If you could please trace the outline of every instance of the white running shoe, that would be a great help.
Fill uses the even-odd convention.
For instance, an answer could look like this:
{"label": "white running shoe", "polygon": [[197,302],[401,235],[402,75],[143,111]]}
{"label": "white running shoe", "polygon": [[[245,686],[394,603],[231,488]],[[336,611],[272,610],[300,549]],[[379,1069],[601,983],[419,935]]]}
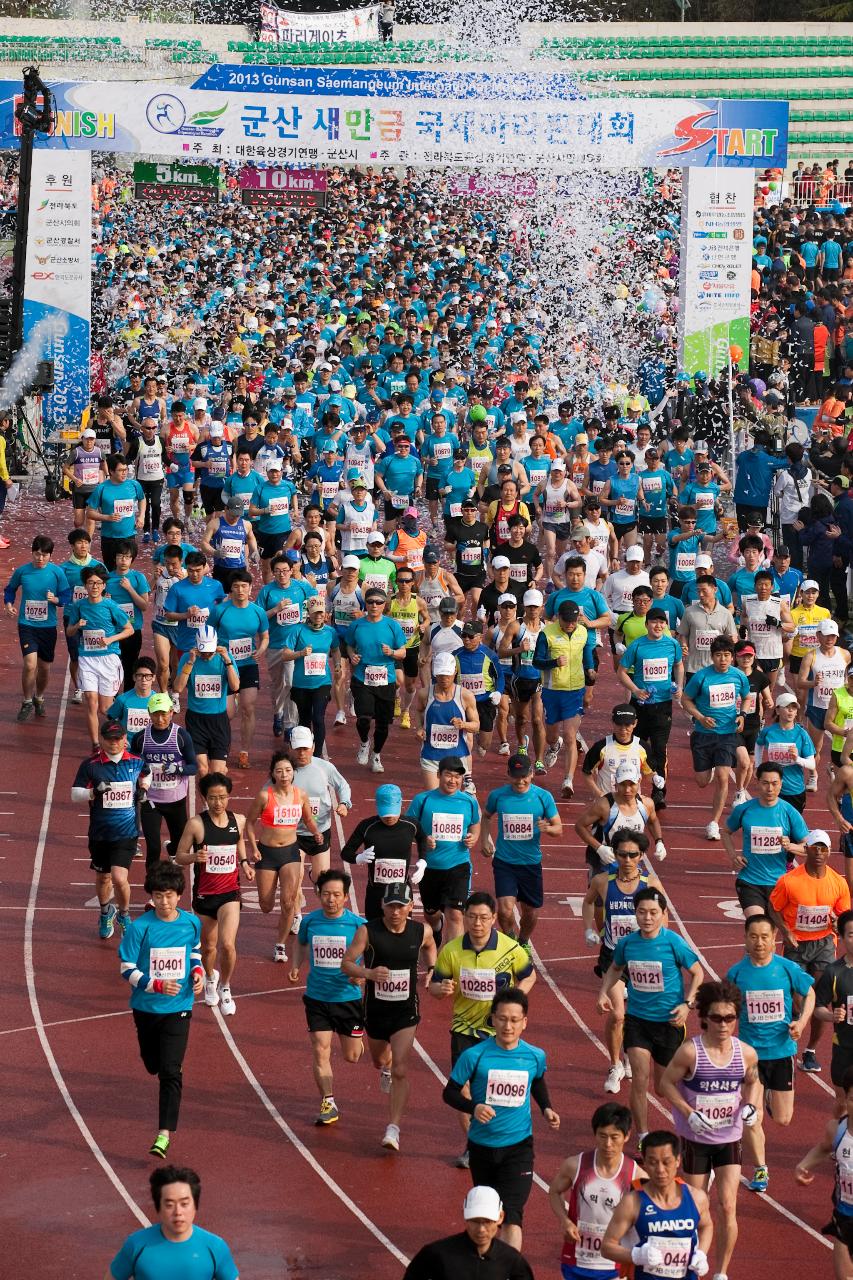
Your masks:
{"label": "white running shoe", "polygon": [[734,799],[735,806],[749,802],[751,799],[750,793],[744,788],[737,790]]}
{"label": "white running shoe", "polygon": [[550,770],[558,760],[560,752],[563,746],[563,739],[560,735],[553,744],[547,747],[544,757],[545,770]]}
{"label": "white running shoe", "polygon": [[613,1094],[619,1093],[621,1083],[625,1076],[625,1071],[621,1061],[619,1063],[612,1065],[607,1075],[604,1085],[604,1091]]}
{"label": "white running shoe", "polygon": [[71,701],[72,705],[82,705],[82,689],[76,688],[72,696]]}
{"label": "white running shoe", "polygon": [[387,1149],[399,1151],[400,1147],[400,1131],[399,1126],[390,1123],[386,1128],[382,1141],[382,1146]]}
{"label": "white running shoe", "polygon": [[385,771],[382,763],[380,754],[375,752],[374,752],[372,757],[371,766],[371,772],[376,773],[384,773]]}
{"label": "white running shoe", "polygon": [[345,712],[341,709],[336,714],[334,722],[335,726],[345,726],[347,723],[347,717]]}
{"label": "white running shoe", "polygon": [[176,693],[172,693],[171,696],[172,705],[174,714],[180,714],[181,707],[180,706],[180,696]]}
{"label": "white running shoe", "polygon": [[510,747],[508,742],[505,741],[500,744],[498,751],[498,754],[502,756],[510,756]]}
{"label": "white running shoe", "polygon": [[818,778],[816,773],[811,773],[808,781],[804,789],[808,792],[817,792],[818,788]]}
{"label": "white running shoe", "polygon": [[477,788],[472,775],[466,774],[463,779],[462,790],[467,794],[476,796],[477,792]]}
{"label": "white running shoe", "polygon": [[721,838],[719,824],[715,821],[710,821],[706,827],[706,838],[710,841],[719,841]]}
{"label": "white running shoe", "polygon": [[223,1015],[228,1016],[233,1016],[236,1012],[236,1005],[231,993],[230,986],[222,986],[219,991],[220,1001],[220,1009]]}
{"label": "white running shoe", "polygon": [[588,746],[585,739],[579,731],[576,735],[576,740],[578,752],[585,754],[588,750]]}
{"label": "white running shoe", "polygon": [[205,976],[204,985],[204,1003],[211,1007],[215,1007],[220,1004],[220,994],[217,990],[220,976],[218,971],[215,969],[210,977]]}
{"label": "white running shoe", "polygon": [[274,954],[273,958],[275,963],[286,963],[288,959],[285,944],[277,943],[274,948]]}
{"label": "white running shoe", "polygon": [[632,1081],[632,1069],[629,1058],[625,1055],[623,1055],[622,1062],[624,1073],[624,1079],[628,1081]]}
{"label": "white running shoe", "polygon": [[302,912],[300,909],[294,916],[290,929],[290,934],[297,935],[302,922]]}
{"label": "white running shoe", "polygon": [[359,765],[367,765],[369,760],[370,752],[369,743],[360,743],[356,758]]}
{"label": "white running shoe", "polygon": [[392,1074],[390,1070],[384,1068],[380,1070],[379,1079],[379,1084],[380,1092],[384,1094],[389,1094],[391,1090],[392,1078]]}

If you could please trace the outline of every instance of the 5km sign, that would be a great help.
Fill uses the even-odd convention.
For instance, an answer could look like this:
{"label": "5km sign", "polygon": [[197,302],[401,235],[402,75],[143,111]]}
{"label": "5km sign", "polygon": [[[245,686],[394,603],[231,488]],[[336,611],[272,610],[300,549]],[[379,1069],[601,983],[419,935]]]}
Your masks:
{"label": "5km sign", "polygon": [[133,169],[136,199],[162,201],[189,196],[197,203],[218,201],[220,197],[220,179],[218,170],[212,165],[185,165],[169,161],[156,163],[148,162],[135,162]]}

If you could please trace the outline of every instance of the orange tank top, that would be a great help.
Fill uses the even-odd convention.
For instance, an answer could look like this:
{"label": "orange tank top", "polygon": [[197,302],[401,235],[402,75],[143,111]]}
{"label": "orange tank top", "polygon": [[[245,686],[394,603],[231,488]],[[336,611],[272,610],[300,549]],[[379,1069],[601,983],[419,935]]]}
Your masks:
{"label": "orange tank top", "polygon": [[301,790],[296,787],[292,787],[292,799],[284,802],[277,798],[277,794],[273,786],[269,786],[267,790],[267,801],[265,807],[260,816],[260,825],[285,831],[290,830],[295,834],[296,828],[302,817],[304,796]]}

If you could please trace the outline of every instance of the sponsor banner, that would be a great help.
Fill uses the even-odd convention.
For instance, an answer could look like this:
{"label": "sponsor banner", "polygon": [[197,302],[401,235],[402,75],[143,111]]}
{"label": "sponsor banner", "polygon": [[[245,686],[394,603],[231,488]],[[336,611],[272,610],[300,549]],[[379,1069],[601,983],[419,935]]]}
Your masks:
{"label": "sponsor banner", "polygon": [[298,44],[340,44],[378,39],[378,4],[362,8],[322,13],[308,13],[289,10],[263,1],[260,5],[260,37],[263,42]]}
{"label": "sponsor banner", "polygon": [[134,162],[133,175],[136,199],[158,201],[187,198],[197,203],[219,200],[221,191],[219,170],[213,166],[203,165],[187,165],[167,161],[163,162]]}
{"label": "sponsor banner", "polygon": [[690,169],[685,175],[682,200],[679,353],[679,364],[691,374],[700,369],[712,377],[728,366],[728,347],[733,343],[744,349],[743,364],[747,367],[749,354],[754,183],[752,174],[745,170]]}
{"label": "sponsor banner", "polygon": [[46,318],[60,321],[41,358],[54,361],[55,391],[44,397],[43,416],[48,428],[78,422],[90,403],[91,262],[92,223],[91,218],[91,155],[86,151],[58,152],[40,149],[33,156],[24,301],[24,341],[28,339],[35,325]]}
{"label": "sponsor banner", "polygon": [[239,185],[242,203],[250,205],[272,205],[278,207],[289,206],[322,208],[326,205],[327,187],[327,176],[325,171],[314,169],[294,169],[245,167],[239,173]]}
{"label": "sponsor banner", "polygon": [[[788,105],[784,102],[665,99],[581,99],[574,79],[562,73],[544,74],[412,71],[403,69],[252,67],[212,66],[189,89],[173,83],[99,82],[50,84],[57,100],[57,134],[37,141],[37,147],[75,148],[214,159],[313,164],[344,162],[435,165],[523,170],[542,162],[554,170],[598,163],[614,168],[662,165],[760,168],[786,164]],[[17,146],[13,111],[17,82],[0,82],[0,148]]]}

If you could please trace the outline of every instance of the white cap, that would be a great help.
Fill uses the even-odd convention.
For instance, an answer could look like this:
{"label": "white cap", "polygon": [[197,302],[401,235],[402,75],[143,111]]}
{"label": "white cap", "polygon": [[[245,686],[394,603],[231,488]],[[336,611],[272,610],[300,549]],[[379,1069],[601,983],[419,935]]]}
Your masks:
{"label": "white cap", "polygon": [[812,579],[805,579],[801,584],[801,591],[812,590],[820,591],[818,582]]}
{"label": "white cap", "polygon": [[832,847],[832,842],[827,832],[822,829],[816,829],[808,832],[805,842],[806,846],[811,846],[819,844],[823,844],[830,848]]}
{"label": "white cap", "polygon": [[314,747],[314,737],[310,728],[303,726],[297,726],[291,731],[290,738],[290,747],[295,748]]}
{"label": "white cap", "polygon": [[498,599],[498,604],[511,603],[517,606],[518,603],[517,598],[512,592],[503,592]]}
{"label": "white cap", "polygon": [[384,545],[385,541],[384,535],[378,531],[372,531],[368,535],[366,540],[368,544],[377,544]]}
{"label": "white cap", "polygon": [[839,629],[837,623],[832,619],[822,619],[818,625],[818,632],[823,635],[839,635]]}
{"label": "white cap", "polygon": [[197,633],[195,647],[199,653],[211,653],[215,652],[218,644],[218,638],[217,633],[214,628],[208,625],[203,625],[197,629]]}
{"label": "white cap", "polygon": [[494,1222],[499,1221],[503,1208],[498,1192],[494,1188],[487,1186],[474,1186],[467,1194],[463,1203],[463,1217],[467,1220],[479,1218]]}
{"label": "white cap", "polygon": [[541,592],[537,589],[530,589],[524,593],[523,602],[524,607],[537,605],[540,606],[544,603],[544,598]]}
{"label": "white cap", "polygon": [[626,562],[631,561],[638,561],[642,562],[644,559],[644,553],[642,548],[638,545],[631,545],[625,552],[624,557]]}
{"label": "white cap", "polygon": [[207,410],[208,405],[206,397],[197,397],[193,402],[193,410]]}
{"label": "white cap", "polygon": [[448,652],[442,652],[435,656],[432,663],[432,671],[434,676],[449,675],[453,675],[456,671],[456,661],[452,654]]}
{"label": "white cap", "polygon": [[497,555],[492,561],[492,570],[503,569],[507,569],[511,567],[511,563],[507,557],[502,555]]}
{"label": "white cap", "polygon": [[639,783],[640,779],[640,769],[638,764],[633,759],[623,759],[617,766],[615,774],[615,779],[616,783],[628,780]]}
{"label": "white cap", "polygon": [[713,560],[711,556],[702,554],[696,556],[695,567],[697,570],[701,568],[709,568],[713,566]]}
{"label": "white cap", "polygon": [[275,470],[281,471],[283,468],[283,463],[282,458],[276,455],[269,458],[266,463],[265,470],[268,472]]}
{"label": "white cap", "polygon": [[796,694],[792,693],[782,693],[776,700],[775,704],[776,708],[788,706],[798,706],[798,700]]}
{"label": "white cap", "polygon": [[342,569],[360,569],[361,561],[356,555],[346,555],[342,561]]}
{"label": "white cap", "polygon": [[82,433],[82,438],[89,438],[93,439],[96,438],[96,432],[91,428],[86,428]]}
{"label": "white cap", "polygon": [[551,473],[558,471],[566,472],[566,465],[562,458],[558,456],[553,459],[550,469]]}
{"label": "white cap", "polygon": [[209,435],[212,437],[216,436],[220,437],[224,437],[224,427],[222,423],[217,421],[212,421],[209,430]]}

